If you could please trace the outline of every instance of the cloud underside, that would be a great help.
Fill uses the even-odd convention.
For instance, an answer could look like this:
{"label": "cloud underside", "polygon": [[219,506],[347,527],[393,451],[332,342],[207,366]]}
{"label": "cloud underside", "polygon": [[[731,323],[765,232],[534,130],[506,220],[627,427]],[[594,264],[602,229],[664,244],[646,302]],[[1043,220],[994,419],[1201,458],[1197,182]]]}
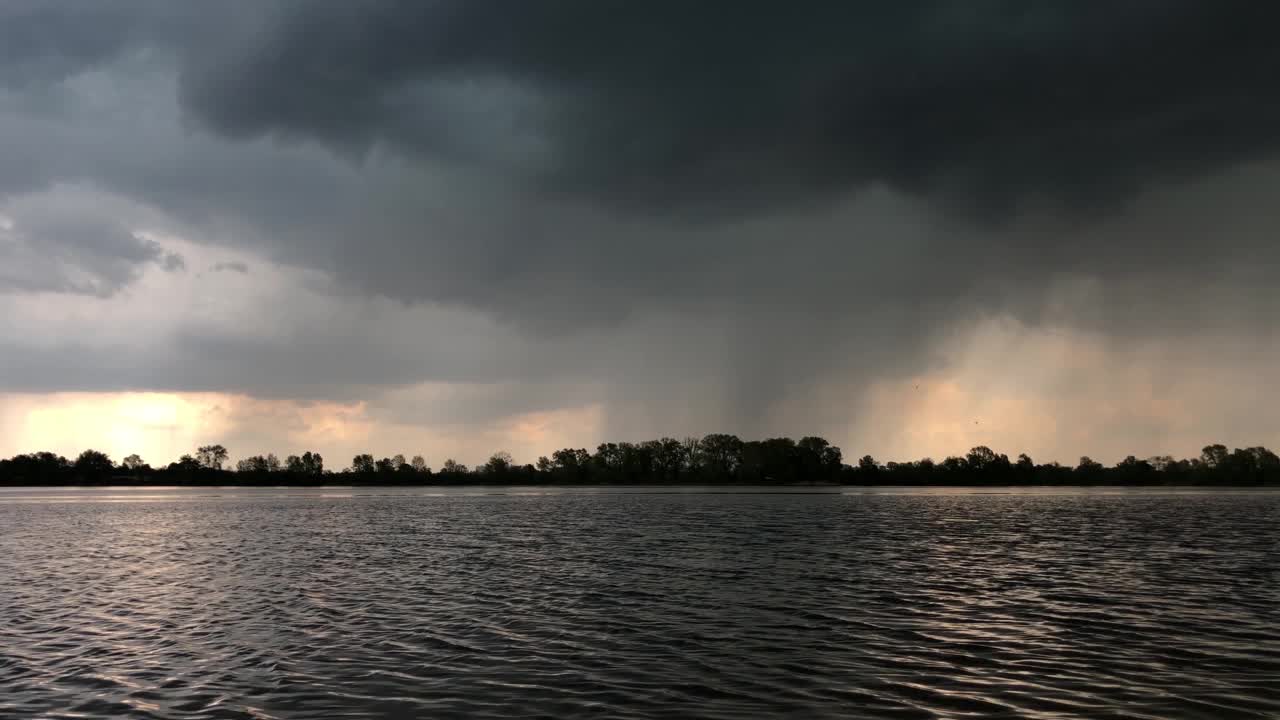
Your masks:
{"label": "cloud underside", "polygon": [[437,1],[433,2],[183,4],[130,0],[101,5],[19,0],[0,7],[0,290],[6,391],[193,390],[343,401],[429,382],[494,386],[474,424],[536,408],[601,406],[605,425],[639,433],[667,422],[774,430],[810,407],[817,430],[866,426],[855,414],[886,382],[947,375],[965,338],[989,322],[1010,322],[1032,334],[1074,333],[1110,349],[1102,374],[1133,364],[1131,348],[1165,347],[1163,368],[1248,366],[1263,375],[1274,348],[1277,162],[1280,52],[1269,33],[1280,13],[1264,2],[1180,2],[1099,7],[1063,2],[726,3]]}

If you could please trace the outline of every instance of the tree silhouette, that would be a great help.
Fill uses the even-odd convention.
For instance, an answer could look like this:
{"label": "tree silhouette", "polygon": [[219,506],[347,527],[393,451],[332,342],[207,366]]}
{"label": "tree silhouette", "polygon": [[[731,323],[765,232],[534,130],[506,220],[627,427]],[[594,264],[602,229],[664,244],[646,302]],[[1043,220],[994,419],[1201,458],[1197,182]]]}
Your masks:
{"label": "tree silhouette", "polygon": [[[340,482],[347,484],[408,484],[484,482],[507,484],[792,484],[981,485],[1026,484],[1259,486],[1280,486],[1280,455],[1260,446],[1231,449],[1221,444],[1206,445],[1195,459],[1178,459],[1165,455],[1142,459],[1131,454],[1108,469],[1085,455],[1073,469],[1054,462],[1037,466],[1027,454],[1019,455],[1016,462],[986,446],[976,446],[963,456],[950,456],[938,464],[927,458],[918,461],[878,463],[871,455],[863,455],[854,466],[844,465],[842,451],[821,437],[808,436],[797,442],[784,437],[745,441],[729,434],[713,434],[702,438],[649,440],[641,442],[601,443],[594,454],[582,448],[564,448],[539,458],[536,465],[516,465],[509,452],[496,452],[473,472],[453,459],[446,460],[439,474],[432,474],[421,455],[406,463],[402,454],[376,461],[371,454],[356,455]],[[208,444],[164,467],[152,469],[137,454],[126,457],[118,470],[105,453],[86,449],[73,462],[52,452],[35,452],[0,460],[0,485],[47,485],[107,483],[125,472],[136,483],[181,484],[283,483],[314,484],[328,477],[320,454],[310,451],[288,457],[283,465],[274,454],[249,456],[235,464],[239,477],[225,471],[226,448]]]}
{"label": "tree silhouette", "polygon": [[446,459],[441,469],[442,473],[453,475],[458,475],[467,473],[468,469],[466,465],[457,462],[451,458]]}
{"label": "tree silhouette", "polygon": [[375,471],[375,462],[373,456],[369,454],[361,454],[353,457],[351,464],[351,470],[355,473],[371,473]]}
{"label": "tree silhouette", "polygon": [[1082,456],[1075,470],[1076,474],[1080,476],[1084,481],[1090,484],[1094,484],[1101,477],[1103,470],[1102,464],[1095,461],[1087,456]]}
{"label": "tree silhouette", "polygon": [[226,448],[219,444],[201,446],[198,449],[195,458],[199,465],[204,468],[214,470],[221,470],[228,457],[228,452]]}
{"label": "tree silhouette", "polygon": [[998,457],[992,449],[986,446],[978,446],[971,449],[968,453],[965,458],[968,468],[972,470],[980,471],[997,462]]}
{"label": "tree silhouette", "polygon": [[1228,451],[1225,445],[1217,444],[1213,444],[1203,448],[1201,456],[1201,462],[1207,467],[1211,469],[1216,468],[1225,463],[1228,457]]}
{"label": "tree silhouette", "polygon": [[491,474],[504,474],[511,470],[513,463],[513,459],[509,452],[500,451],[493,454],[484,466],[484,471]]}
{"label": "tree silhouette", "polygon": [[174,463],[169,466],[169,469],[180,472],[184,474],[189,474],[198,470],[204,467],[196,458],[188,454],[184,454]]}
{"label": "tree silhouette", "polygon": [[291,456],[287,462],[287,466],[290,472],[301,475],[308,476],[319,476],[323,474],[324,470],[323,458],[320,454],[308,451],[299,456]]}
{"label": "tree silhouette", "polygon": [[270,472],[269,464],[265,456],[253,456],[240,460],[236,465],[237,472],[246,473],[261,473]]}
{"label": "tree silhouette", "polygon": [[742,462],[743,443],[737,436],[726,434],[711,434],[703,437],[696,445],[697,462],[713,482],[727,482],[733,479]]}
{"label": "tree silhouette", "polygon": [[114,468],[114,464],[106,454],[95,450],[90,449],[84,451],[79,455],[74,463],[75,470],[82,475],[92,476],[109,474]]}

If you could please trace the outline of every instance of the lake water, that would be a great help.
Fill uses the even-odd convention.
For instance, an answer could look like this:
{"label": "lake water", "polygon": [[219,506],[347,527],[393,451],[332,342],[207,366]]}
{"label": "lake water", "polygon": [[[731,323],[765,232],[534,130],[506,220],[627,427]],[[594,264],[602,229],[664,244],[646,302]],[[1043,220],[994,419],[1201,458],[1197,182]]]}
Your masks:
{"label": "lake water", "polygon": [[170,717],[215,718],[637,718],[785,716],[811,718],[1280,718],[1280,494],[1272,492],[893,490],[771,494],[520,489],[105,489],[0,490],[0,717]]}

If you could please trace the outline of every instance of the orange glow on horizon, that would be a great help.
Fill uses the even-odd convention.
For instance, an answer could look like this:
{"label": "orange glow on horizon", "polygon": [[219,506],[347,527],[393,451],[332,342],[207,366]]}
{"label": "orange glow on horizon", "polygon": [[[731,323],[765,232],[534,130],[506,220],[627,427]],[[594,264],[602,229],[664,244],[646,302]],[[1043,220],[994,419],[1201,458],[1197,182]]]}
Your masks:
{"label": "orange glow on horizon", "polygon": [[135,452],[151,465],[164,465],[204,444],[219,443],[229,447],[232,462],[250,455],[272,452],[280,456],[310,450],[322,452],[330,469],[344,469],[355,453],[425,455],[437,468],[447,456],[469,463],[481,462],[496,450],[510,451],[522,465],[561,446],[591,446],[601,424],[602,409],[598,405],[517,414],[484,427],[404,424],[372,415],[366,402],[316,402],[256,398],[245,395],[213,393],[142,393],[69,393],[0,395],[0,458],[47,449],[72,459],[87,448],[105,452],[116,462]]}

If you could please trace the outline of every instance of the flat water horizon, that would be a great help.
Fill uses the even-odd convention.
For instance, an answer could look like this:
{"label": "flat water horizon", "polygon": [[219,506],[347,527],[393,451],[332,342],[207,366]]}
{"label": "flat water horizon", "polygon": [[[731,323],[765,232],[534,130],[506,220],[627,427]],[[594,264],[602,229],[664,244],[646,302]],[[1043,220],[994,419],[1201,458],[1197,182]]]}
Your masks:
{"label": "flat water horizon", "polygon": [[1243,494],[1252,495],[1280,495],[1280,487],[1252,486],[1055,485],[963,486],[937,485],[626,485],[360,485],[327,484],[321,485],[45,485],[0,487],[0,503],[27,501],[40,502],[73,501],[81,502],[174,500],[227,498],[308,497],[350,498],[373,497],[555,496],[560,495],[912,495],[935,496],[994,495],[1108,495],[1131,496]]}

